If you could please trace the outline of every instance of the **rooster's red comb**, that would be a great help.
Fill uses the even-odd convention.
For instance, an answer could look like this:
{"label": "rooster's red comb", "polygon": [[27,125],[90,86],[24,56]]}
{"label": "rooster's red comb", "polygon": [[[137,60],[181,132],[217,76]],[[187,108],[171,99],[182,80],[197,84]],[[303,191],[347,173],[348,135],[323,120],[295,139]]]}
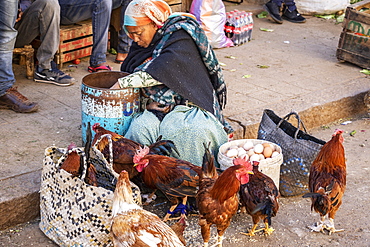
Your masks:
{"label": "rooster's red comb", "polygon": [[136,153],[133,158],[133,161],[136,165],[136,163],[140,162],[140,161],[144,156],[148,154],[150,150],[149,147],[145,146],[142,148],[143,147],[139,147],[139,148],[136,152]]}

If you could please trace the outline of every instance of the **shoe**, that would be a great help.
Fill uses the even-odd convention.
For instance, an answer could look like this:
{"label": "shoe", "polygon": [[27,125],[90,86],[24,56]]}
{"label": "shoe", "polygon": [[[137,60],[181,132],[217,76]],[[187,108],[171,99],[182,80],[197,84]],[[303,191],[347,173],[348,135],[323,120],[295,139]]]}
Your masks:
{"label": "shoe", "polygon": [[306,20],[296,9],[292,11],[291,11],[287,8],[284,5],[284,8],[282,18],[288,21],[295,23],[305,23],[306,21]]}
{"label": "shoe", "polygon": [[41,82],[53,84],[60,86],[69,86],[74,84],[75,80],[74,78],[66,74],[58,69],[57,66],[53,60],[51,63],[51,69],[42,69],[38,66],[37,65],[34,77],[34,81],[39,82]]}
{"label": "shoe", "polygon": [[110,71],[113,69],[108,65],[100,65],[102,66],[92,67],[94,66],[90,66],[89,65],[88,70],[90,73],[102,71]]}
{"label": "shoe", "polygon": [[269,14],[275,22],[276,22],[282,25],[283,21],[280,15],[280,7],[274,2],[270,1],[266,3],[263,7]]}
{"label": "shoe", "polygon": [[126,58],[128,54],[126,53],[117,53],[115,60],[115,63],[122,64]]}
{"label": "shoe", "polygon": [[0,97],[0,108],[9,109],[10,109],[16,112],[23,113],[29,113],[34,112],[38,110],[38,104],[34,102],[29,101],[25,96],[18,92],[17,88],[15,87],[11,87],[13,88],[8,89],[4,95]]}

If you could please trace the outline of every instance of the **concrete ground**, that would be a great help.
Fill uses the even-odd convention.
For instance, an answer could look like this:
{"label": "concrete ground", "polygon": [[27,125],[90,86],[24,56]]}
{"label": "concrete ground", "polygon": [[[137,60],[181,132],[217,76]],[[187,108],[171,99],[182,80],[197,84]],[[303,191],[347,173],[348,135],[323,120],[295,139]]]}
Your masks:
{"label": "concrete ground", "polygon": [[[342,26],[334,21],[307,16],[307,22],[303,24],[294,24],[286,21],[281,25],[273,23],[270,19],[254,19],[253,41],[241,46],[215,50],[218,60],[223,63],[224,74],[228,89],[228,103],[224,113],[236,130],[234,138],[257,138],[256,132],[264,109],[270,109],[282,117],[293,110],[299,113],[308,129],[329,123],[339,119],[361,114],[366,111],[363,99],[365,92],[370,90],[370,77],[360,73],[361,68],[348,62],[342,63],[337,60],[336,51]],[[40,110],[33,114],[18,114],[9,110],[1,110],[0,119],[0,172],[0,230],[34,219],[39,215],[38,193],[42,163],[45,148],[52,145],[65,148],[71,141],[81,144],[81,95],[80,90],[82,78],[87,74],[88,58],[84,58],[77,67],[64,66],[64,70],[77,79],[76,85],[65,88],[47,84],[38,83],[25,79],[25,67],[14,64],[17,80],[16,85],[22,93],[32,100],[39,102]],[[251,5],[244,3],[240,5],[225,3],[228,10],[236,8],[257,13],[262,10],[261,6]],[[119,65],[113,63],[115,57],[109,54],[108,59],[114,70],[119,70]],[[260,28],[272,29],[272,32],[263,32]]]}

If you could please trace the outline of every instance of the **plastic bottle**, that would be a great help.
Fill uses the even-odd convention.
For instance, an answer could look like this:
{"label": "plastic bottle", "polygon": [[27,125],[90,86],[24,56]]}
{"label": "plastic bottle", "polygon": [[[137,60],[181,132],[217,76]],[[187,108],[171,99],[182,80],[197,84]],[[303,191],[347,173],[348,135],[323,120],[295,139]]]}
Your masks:
{"label": "plastic bottle", "polygon": [[248,18],[248,14],[245,12],[244,11],[242,18],[243,27],[242,28],[242,42],[243,44],[248,42],[248,27],[249,23]]}
{"label": "plastic bottle", "polygon": [[251,12],[248,13],[249,24],[248,27],[249,25],[248,30],[248,41],[251,41],[252,37],[252,33],[254,25],[253,17]]}
{"label": "plastic bottle", "polygon": [[234,31],[235,25],[233,24],[232,15],[228,14],[230,15],[227,15],[227,16],[225,24],[225,29],[224,27],[226,37],[227,37],[231,39],[232,39]]}
{"label": "plastic bottle", "polygon": [[232,39],[234,43],[235,46],[240,45],[241,26],[240,20],[240,16],[235,16],[235,17],[234,21],[235,19],[234,26],[235,24],[233,39]]}

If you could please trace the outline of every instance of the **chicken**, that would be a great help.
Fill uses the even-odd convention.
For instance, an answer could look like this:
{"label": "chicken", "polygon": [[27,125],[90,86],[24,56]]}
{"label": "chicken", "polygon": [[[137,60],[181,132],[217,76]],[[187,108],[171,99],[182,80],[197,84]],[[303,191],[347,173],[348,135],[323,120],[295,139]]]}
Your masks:
{"label": "chicken", "polygon": [[143,209],[138,205],[134,203],[130,183],[128,172],[123,170],[119,176],[114,193],[112,209],[112,216],[113,214],[112,224],[110,229],[110,233],[112,237],[114,246],[123,246],[127,247],[132,246],[141,247],[150,246],[177,247],[184,246],[173,230],[156,215]]}
{"label": "chicken", "polygon": [[[75,149],[73,151],[69,153],[64,161],[60,167],[60,169],[62,169],[66,171],[72,175],[72,177],[78,177],[81,175],[82,169],[81,165],[82,159]],[[68,151],[72,151],[70,150],[77,148],[76,144],[73,141],[67,148]]]}
{"label": "chicken", "polygon": [[[141,177],[145,185],[149,188],[154,190],[153,194],[158,188],[165,195],[172,205],[164,218],[164,221],[169,220],[175,209],[178,205],[180,208],[181,212],[181,217],[185,217],[186,211],[187,197],[195,197],[197,190],[201,168],[189,162],[171,157],[160,155],[155,155],[149,154],[149,147],[145,147],[138,150],[133,159],[137,171],[141,173]],[[179,198],[183,202],[179,205]]]}
{"label": "chicken", "polygon": [[[241,233],[250,236],[254,236],[257,231],[264,230],[265,235],[270,235],[274,230],[271,226],[271,218],[277,215],[279,207],[278,201],[279,193],[277,188],[273,180],[268,176],[259,171],[258,168],[259,162],[254,160],[253,165],[253,175],[250,175],[248,184],[242,185],[241,184],[240,195],[241,204],[248,214],[252,216],[253,226],[251,230],[247,233]],[[264,220],[265,228],[258,230],[256,230],[258,224],[260,220]],[[243,161],[244,163],[249,161]]]}
{"label": "chicken", "polygon": [[180,220],[179,221],[175,223],[171,226],[170,227],[175,233],[184,246],[186,246],[186,242],[185,238],[183,234],[187,225],[185,218],[180,218]]}
{"label": "chicken", "polygon": [[319,232],[324,232],[325,229],[329,231],[329,235],[336,232],[344,231],[335,229],[334,222],[335,215],[342,203],[342,199],[346,186],[346,170],[345,153],[343,145],[344,138],[342,136],[343,131],[337,129],[334,133],[330,141],[327,142],[321,149],[316,158],[311,165],[309,179],[309,188],[310,192],[303,195],[304,199],[310,197],[312,202],[311,209],[320,214],[320,221],[313,226],[310,227],[311,230]]}
{"label": "chicken", "polygon": [[[102,135],[109,134],[112,136],[113,152],[113,169],[119,174],[122,170],[126,170],[129,174],[131,179],[139,174],[133,166],[133,158],[137,149],[144,146],[131,140],[111,131],[105,129],[101,127],[99,123],[95,123],[92,128],[95,133],[93,141],[92,140],[93,145],[97,144],[96,147],[104,156],[107,160],[110,157],[109,152],[109,144],[107,136],[103,138],[99,141]],[[156,142],[149,146],[151,153],[156,154],[168,155],[173,151],[178,152],[173,142],[169,140],[160,140],[160,139]]]}
{"label": "chicken", "polygon": [[[249,182],[249,174],[252,174],[252,165],[248,163],[232,166],[223,171],[219,177],[214,164],[214,158],[206,147],[206,152],[203,159],[202,172],[199,182],[199,189],[196,196],[197,205],[199,212],[199,224],[201,228],[201,232],[205,247],[207,246],[210,239],[210,228],[214,223],[217,228],[217,243],[214,245],[222,246],[223,236],[225,231],[231,223],[232,218],[237,211],[239,203],[238,194],[241,185]],[[235,159],[236,163],[239,159]]]}

